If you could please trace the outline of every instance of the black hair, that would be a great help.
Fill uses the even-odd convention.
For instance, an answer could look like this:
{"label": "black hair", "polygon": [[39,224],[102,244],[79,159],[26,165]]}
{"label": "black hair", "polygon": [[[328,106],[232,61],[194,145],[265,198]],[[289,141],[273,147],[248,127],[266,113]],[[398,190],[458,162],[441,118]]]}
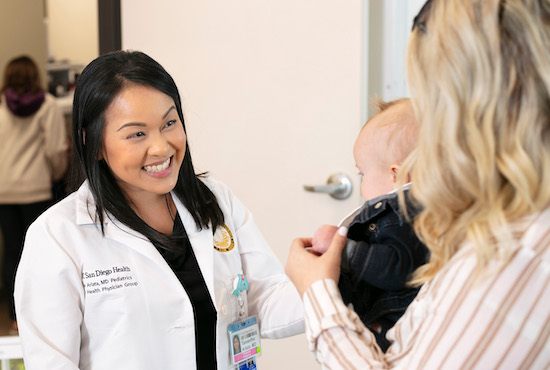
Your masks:
{"label": "black hair", "polygon": [[[113,217],[132,229],[142,233],[154,244],[173,251],[181,247],[181,241],[177,236],[171,237],[159,232],[148,225],[136,214],[130,205],[130,201],[118,184],[105,161],[98,159],[101,150],[105,121],[105,112],[115,97],[126,87],[131,84],[149,86],[169,96],[173,99],[179,117],[185,132],[185,127],[180,96],[174,80],[162,66],[146,54],[136,51],[117,51],[100,56],[89,64],[78,78],[74,96],[73,111],[73,179],[78,186],[87,178],[96,206],[95,217],[104,235],[105,214],[109,217]],[[224,222],[224,217],[214,194],[199,178],[205,174],[195,174],[188,143],[180,170],[174,192],[190,213],[199,229],[210,227],[214,230]]]}

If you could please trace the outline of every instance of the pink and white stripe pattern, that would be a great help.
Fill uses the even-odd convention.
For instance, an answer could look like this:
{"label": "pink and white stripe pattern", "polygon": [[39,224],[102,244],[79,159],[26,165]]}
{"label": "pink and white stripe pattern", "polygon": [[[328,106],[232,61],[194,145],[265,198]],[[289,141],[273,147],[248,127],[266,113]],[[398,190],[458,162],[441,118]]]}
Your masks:
{"label": "pink and white stripe pattern", "polygon": [[485,271],[485,278],[476,278],[476,257],[471,246],[464,246],[435,278],[423,286],[415,300],[387,336],[393,343],[385,355],[377,346],[373,335],[364,326],[355,313],[344,305],[335,282],[331,280],[321,280],[312,285],[304,295],[308,342],[318,361],[327,369],[385,369],[389,368],[420,369],[550,369],[550,209],[541,214],[522,223],[524,232],[517,249],[506,264],[495,260]]}

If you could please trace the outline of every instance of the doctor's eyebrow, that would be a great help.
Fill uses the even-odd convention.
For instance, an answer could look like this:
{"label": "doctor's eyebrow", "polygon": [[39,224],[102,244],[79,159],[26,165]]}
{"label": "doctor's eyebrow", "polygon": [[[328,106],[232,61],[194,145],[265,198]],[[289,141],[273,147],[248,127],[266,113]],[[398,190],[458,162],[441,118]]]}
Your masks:
{"label": "doctor's eyebrow", "polygon": [[144,127],[147,125],[143,123],[134,122],[130,122],[130,123],[123,124],[117,131],[118,132],[125,128],[130,127],[136,127],[134,126],[140,127]]}
{"label": "doctor's eyebrow", "polygon": [[[117,132],[120,131],[125,128],[130,127],[136,127],[134,126],[141,127],[145,127],[146,125],[145,123],[135,122],[124,123],[121,127],[118,128]],[[163,119],[167,117],[171,111],[176,109],[176,107],[174,105],[170,107],[162,117]]]}
{"label": "doctor's eyebrow", "polygon": [[170,107],[164,115],[163,118],[166,118],[171,111],[176,109],[175,105],[174,105]]}

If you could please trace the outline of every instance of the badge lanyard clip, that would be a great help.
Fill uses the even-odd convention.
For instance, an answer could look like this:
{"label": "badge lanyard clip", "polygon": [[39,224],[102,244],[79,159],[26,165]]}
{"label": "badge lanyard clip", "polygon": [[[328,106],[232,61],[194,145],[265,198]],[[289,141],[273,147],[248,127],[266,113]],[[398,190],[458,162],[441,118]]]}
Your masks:
{"label": "badge lanyard clip", "polygon": [[245,311],[246,295],[249,287],[247,277],[243,274],[238,274],[233,281],[233,290],[232,294],[236,297],[238,304],[238,310],[239,320],[229,325],[228,332],[230,344],[230,353],[231,361],[239,370],[243,369],[250,370],[256,369],[256,357],[261,356],[260,333],[256,316],[244,317],[247,313]]}
{"label": "badge lanyard clip", "polygon": [[234,290],[232,293],[237,299],[238,304],[239,308],[239,317],[242,318],[245,314],[244,309],[244,305],[245,301],[244,294],[248,289],[248,281],[244,274],[238,274],[234,281],[233,286]]}

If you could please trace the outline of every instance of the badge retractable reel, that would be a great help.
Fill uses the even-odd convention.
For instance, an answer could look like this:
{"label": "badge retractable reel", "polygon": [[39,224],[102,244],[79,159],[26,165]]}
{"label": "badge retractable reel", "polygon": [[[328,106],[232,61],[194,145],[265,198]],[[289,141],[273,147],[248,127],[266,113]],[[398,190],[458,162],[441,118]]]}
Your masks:
{"label": "badge retractable reel", "polygon": [[259,328],[256,316],[250,316],[245,318],[245,295],[248,288],[248,282],[246,278],[243,274],[238,274],[233,283],[233,294],[237,300],[239,311],[239,320],[229,325],[228,329],[231,363],[239,370],[252,370],[256,369],[256,357],[260,356],[261,352]]}

